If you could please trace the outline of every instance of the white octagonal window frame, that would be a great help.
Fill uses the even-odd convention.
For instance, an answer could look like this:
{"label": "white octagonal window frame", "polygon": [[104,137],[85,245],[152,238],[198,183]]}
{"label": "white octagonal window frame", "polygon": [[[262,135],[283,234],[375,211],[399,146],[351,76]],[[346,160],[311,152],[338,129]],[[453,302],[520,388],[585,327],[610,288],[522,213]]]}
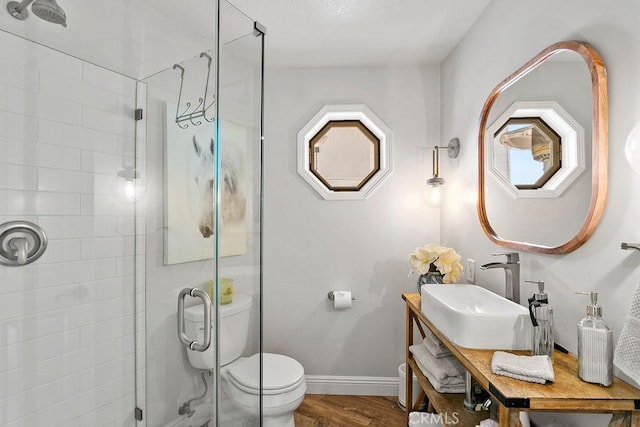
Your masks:
{"label": "white octagonal window frame", "polygon": [[[382,182],[392,171],[391,160],[391,143],[392,135],[391,131],[380,118],[371,111],[366,105],[360,104],[353,105],[325,105],[301,128],[297,135],[297,172],[312,188],[326,200],[357,200],[366,199]],[[311,171],[309,161],[310,140],[330,122],[335,121],[347,121],[349,120],[360,121],[379,141],[379,168],[359,190],[349,191],[336,191],[329,188]]]}
{"label": "white octagonal window frame", "polygon": [[[485,145],[489,147],[489,170],[492,176],[508,191],[516,198],[557,198],[571,185],[585,169],[585,151],[584,128],[556,102],[550,101],[523,102],[519,101],[510,105],[491,125],[485,134]],[[537,117],[541,119],[561,137],[561,167],[540,189],[517,189],[502,172],[494,166],[494,136],[510,118]]]}

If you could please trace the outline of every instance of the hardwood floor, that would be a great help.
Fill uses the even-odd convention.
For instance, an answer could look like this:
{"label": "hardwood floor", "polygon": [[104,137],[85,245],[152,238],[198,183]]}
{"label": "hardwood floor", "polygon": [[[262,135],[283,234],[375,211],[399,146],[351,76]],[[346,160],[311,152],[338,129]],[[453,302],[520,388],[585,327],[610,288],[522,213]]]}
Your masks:
{"label": "hardwood floor", "polygon": [[401,427],[406,426],[405,413],[397,404],[397,397],[385,396],[355,396],[333,395],[312,395],[308,394],[295,414],[296,427],[355,427],[359,426],[382,427]]}

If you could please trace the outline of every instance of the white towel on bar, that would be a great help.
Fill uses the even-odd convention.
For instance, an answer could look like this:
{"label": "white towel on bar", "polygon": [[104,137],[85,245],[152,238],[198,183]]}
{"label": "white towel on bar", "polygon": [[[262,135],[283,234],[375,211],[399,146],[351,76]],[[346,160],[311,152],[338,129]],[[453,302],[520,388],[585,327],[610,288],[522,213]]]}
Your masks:
{"label": "white towel on bar", "polygon": [[410,352],[415,356],[413,357],[429,370],[430,374],[440,382],[444,384],[451,378],[457,382],[459,377],[464,376],[464,368],[460,362],[453,356],[440,357],[438,358],[432,355],[424,344],[420,343],[421,344],[415,344],[409,347]]}
{"label": "white towel on bar", "polygon": [[620,337],[614,352],[614,365],[640,385],[640,284],[638,284],[634,293],[629,312],[625,318]]}
{"label": "white towel on bar", "polygon": [[548,381],[554,381],[555,377],[553,367],[550,359],[548,355],[532,356],[522,356],[500,351],[495,351],[492,358],[491,369],[495,374],[502,375],[520,380],[542,384]]}

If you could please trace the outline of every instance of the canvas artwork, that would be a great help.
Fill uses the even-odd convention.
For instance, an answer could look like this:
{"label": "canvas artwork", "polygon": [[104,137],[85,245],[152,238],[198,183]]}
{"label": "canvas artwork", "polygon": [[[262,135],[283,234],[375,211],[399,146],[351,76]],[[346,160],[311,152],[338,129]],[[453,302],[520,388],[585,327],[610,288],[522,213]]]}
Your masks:
{"label": "canvas artwork", "polygon": [[[165,265],[209,259],[214,257],[214,217],[215,203],[214,199],[215,179],[214,172],[216,144],[214,138],[216,124],[203,121],[201,125],[181,129],[175,122],[175,105],[167,103],[165,107],[165,145],[166,149],[165,164]],[[226,122],[220,126],[220,180],[219,197],[220,203],[218,215],[219,225],[218,248],[222,257],[246,254],[247,237],[246,214],[247,183],[245,165],[248,130],[240,125]]]}

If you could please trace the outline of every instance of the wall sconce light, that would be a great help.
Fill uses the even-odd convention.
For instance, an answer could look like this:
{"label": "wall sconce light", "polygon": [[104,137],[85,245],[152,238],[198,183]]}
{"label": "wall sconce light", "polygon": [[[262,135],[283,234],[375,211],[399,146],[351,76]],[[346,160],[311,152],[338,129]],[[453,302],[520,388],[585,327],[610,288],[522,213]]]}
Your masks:
{"label": "wall sconce light", "polygon": [[640,121],[635,124],[635,125],[629,134],[626,142],[625,149],[625,155],[630,166],[636,173],[640,174]]}
{"label": "wall sconce light", "polygon": [[427,184],[424,189],[423,195],[426,203],[432,207],[440,207],[441,201],[441,188],[444,184],[445,180],[439,176],[439,150],[446,149],[449,158],[453,159],[457,158],[460,150],[460,143],[458,138],[452,138],[446,147],[441,147],[437,146],[433,147],[432,158],[432,168],[433,176],[427,180]]}
{"label": "wall sconce light", "polygon": [[114,192],[117,199],[122,202],[127,203],[134,203],[142,199],[146,193],[146,189],[138,171],[133,166],[124,166],[124,169],[118,171],[116,175],[115,186]]}

